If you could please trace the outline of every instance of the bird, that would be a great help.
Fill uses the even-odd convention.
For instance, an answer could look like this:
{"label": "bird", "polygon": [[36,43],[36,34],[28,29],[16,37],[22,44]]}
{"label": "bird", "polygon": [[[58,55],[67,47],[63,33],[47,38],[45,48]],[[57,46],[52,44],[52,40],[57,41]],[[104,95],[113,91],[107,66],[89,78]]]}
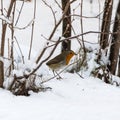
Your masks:
{"label": "bird", "polygon": [[74,51],[70,50],[65,50],[67,51],[64,51],[60,54],[55,57],[47,62],[46,65],[53,71],[54,77],[56,72],[57,75],[58,77],[59,75],[59,80],[61,78],[59,74],[57,72],[58,71],[69,64],[71,58],[75,55],[77,55]]}

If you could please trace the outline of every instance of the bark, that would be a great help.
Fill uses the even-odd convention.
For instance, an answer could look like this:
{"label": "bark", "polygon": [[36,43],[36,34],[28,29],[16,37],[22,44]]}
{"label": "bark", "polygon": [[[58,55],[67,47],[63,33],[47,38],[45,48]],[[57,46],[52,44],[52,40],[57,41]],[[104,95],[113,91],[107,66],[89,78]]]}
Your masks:
{"label": "bark", "polygon": [[109,59],[110,61],[110,65],[108,65],[108,67],[111,73],[115,75],[117,66],[118,59],[119,55],[120,41],[120,1],[119,1],[117,10],[115,18],[115,21],[113,29],[113,33],[116,32],[117,32],[117,34],[113,34],[112,39],[112,41],[110,51],[110,55]]}
{"label": "bark", "polygon": [[0,87],[3,87],[4,75],[4,65],[2,61],[0,61]]}
{"label": "bark", "polygon": [[[110,29],[111,21],[112,12],[113,4],[113,0],[106,0],[105,3],[104,7],[104,11],[102,25],[101,32],[104,33],[109,33]],[[100,45],[102,49],[105,49],[108,45],[109,34],[101,34],[100,39]]]}
{"label": "bark", "polygon": [[[1,44],[0,48],[1,46],[0,51],[0,56],[3,57],[4,55],[5,39],[7,27],[7,22],[6,24],[3,20],[2,25],[2,33],[1,40]],[[3,87],[4,75],[4,65],[3,61],[0,61],[0,87]],[[11,0],[8,10],[7,14],[7,18],[9,18],[12,10],[13,5],[15,0]]]}
{"label": "bark", "polygon": [[119,60],[118,67],[118,71],[117,76],[119,76],[120,78],[120,54],[119,56]]}
{"label": "bark", "polygon": [[[71,35],[71,17],[69,16],[71,13],[71,9],[69,4],[69,7],[65,15],[66,16],[63,20],[62,32],[62,36],[66,38],[70,37]],[[71,43],[69,39],[62,42],[62,52],[66,50],[70,50],[71,48]],[[62,6],[63,12],[68,2],[70,2],[70,0],[62,0]]]}

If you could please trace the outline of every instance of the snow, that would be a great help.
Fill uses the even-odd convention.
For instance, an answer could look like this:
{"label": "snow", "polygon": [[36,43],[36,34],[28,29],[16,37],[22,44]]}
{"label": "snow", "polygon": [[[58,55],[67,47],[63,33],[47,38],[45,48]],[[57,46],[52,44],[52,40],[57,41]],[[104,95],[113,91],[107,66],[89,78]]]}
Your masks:
{"label": "snow", "polygon": [[115,87],[115,86],[108,85],[101,81],[101,80],[90,77],[88,78],[82,79],[78,76],[71,74],[66,73],[63,80],[59,81],[60,80],[53,80],[46,84],[53,88],[52,89],[51,91],[36,93],[30,92],[31,95],[29,97],[21,96],[15,96],[13,95],[9,92],[5,90],[1,89],[0,92],[0,105],[1,107],[0,112],[0,116],[1,120],[22,120],[20,119],[27,120],[25,119],[34,120],[40,120],[38,119],[47,120],[74,120],[72,119],[81,120],[79,119],[88,120],[111,120],[116,119],[114,120],[119,120],[120,115],[119,113],[120,105],[119,107],[120,95],[120,89]]}
{"label": "snow", "polygon": [[6,18],[4,18],[6,17],[2,15],[1,14],[0,19],[5,21],[6,23],[11,24],[12,22]]}
{"label": "snow", "polygon": [[[47,87],[53,88],[44,92],[34,93],[33,91],[29,91],[30,95],[29,97],[23,96],[17,96],[13,95],[10,91],[4,89],[0,89],[0,120],[119,120],[120,118],[120,88],[113,85],[107,84],[101,80],[97,78],[90,76],[90,71],[92,71],[97,65],[94,60],[96,58],[95,53],[97,47],[98,49],[98,44],[92,44],[86,43],[86,46],[93,51],[90,55],[88,59],[89,63],[88,64],[88,71],[83,71],[85,70],[79,72],[83,78],[81,78],[78,74],[74,73],[68,73],[64,71],[60,74],[63,79],[59,80],[55,78],[43,84],[46,88]],[[34,37],[32,53],[31,57],[31,61],[27,60],[29,49],[30,37],[31,31],[30,26],[24,30],[15,29],[15,33],[20,45],[22,52],[25,57],[25,65],[21,64],[21,60],[19,50],[15,49],[16,63],[19,69],[14,71],[17,75],[22,75],[24,71],[27,75],[31,69],[36,67],[35,60],[36,62],[36,57],[39,53],[46,45],[47,40],[42,37],[42,35],[48,38],[54,26],[54,20],[51,12],[49,8],[41,1],[37,1],[37,12],[36,16]],[[17,27],[23,27],[31,21],[33,17],[33,13],[31,12],[34,8],[33,4],[33,0],[31,3],[27,2],[24,7],[23,11],[20,17],[20,21],[18,22]],[[84,16],[96,16],[99,11],[99,5],[97,0],[93,0],[93,5],[90,5],[88,0],[85,0],[83,9],[84,11]],[[38,79],[37,84],[50,78],[54,76],[52,72],[44,63],[37,72],[42,76]],[[98,24],[98,19],[84,19],[84,32],[89,31],[99,31]],[[85,40],[93,43],[97,43],[98,35],[94,34],[89,34],[85,36]],[[48,3],[54,6],[55,12],[56,10],[57,22],[61,16],[60,9],[54,2],[54,0]],[[80,27],[79,19],[77,17],[77,20],[73,22],[73,25],[76,29],[76,34],[81,34]],[[56,34],[53,36],[52,40],[57,40],[61,35],[61,25],[57,30]],[[72,42],[72,49],[76,52],[79,48],[78,42],[74,39]],[[52,57],[53,57],[60,52],[60,44],[54,53]],[[79,1],[75,2],[71,8],[77,8]],[[7,87],[11,78],[8,78],[4,83]],[[51,49],[50,47],[44,56],[45,57],[50,53]],[[101,0],[101,11],[103,6],[104,0]],[[0,15],[0,19],[5,19],[6,22],[11,22],[1,16]],[[20,0],[17,5],[19,9],[21,4]],[[8,1],[4,0],[6,5],[8,5]],[[120,81],[120,78],[114,77],[118,81]],[[77,43],[78,47],[75,47]],[[9,66],[8,62],[6,66]],[[16,42],[15,47],[17,48]],[[60,0],[57,1],[60,2]]]}

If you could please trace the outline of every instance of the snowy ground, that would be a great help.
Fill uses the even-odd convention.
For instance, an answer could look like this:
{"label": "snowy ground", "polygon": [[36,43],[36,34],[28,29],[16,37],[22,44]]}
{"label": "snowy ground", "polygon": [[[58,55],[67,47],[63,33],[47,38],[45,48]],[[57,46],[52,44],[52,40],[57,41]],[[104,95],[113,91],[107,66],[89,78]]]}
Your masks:
{"label": "snowy ground", "polygon": [[[20,96],[15,96],[7,90],[0,89],[0,120],[58,120],[120,120],[120,88],[112,85],[107,84],[102,81],[98,79],[93,77],[89,77],[87,73],[80,73],[85,78],[83,79],[76,74],[64,73],[60,74],[63,78],[61,81],[56,79],[56,78],[44,84],[47,87],[51,87],[52,89],[45,92],[34,93],[30,91],[30,97]],[[33,54],[31,59],[35,60],[34,59],[35,57],[43,47],[46,41],[41,35],[41,34],[48,38],[51,32],[54,25],[54,21],[52,15],[49,8],[44,5],[44,3],[37,1],[40,4],[37,4],[37,14],[35,26],[35,30],[33,48]],[[30,35],[31,31],[30,27],[25,30],[15,30],[15,33],[18,38],[20,44],[24,55],[27,59],[28,51],[28,45],[30,42]],[[26,3],[24,9],[25,13],[22,13],[21,18],[17,26],[22,27],[26,25],[31,19],[32,14],[30,10],[34,9],[33,8],[33,3]],[[99,9],[98,1],[94,0],[93,1],[94,4],[91,6],[87,0],[85,0],[84,7],[84,16],[97,16]],[[98,19],[84,19],[84,31],[99,31],[98,23]],[[45,64],[40,68],[40,72],[44,75],[43,80],[45,80],[53,75],[49,70]],[[97,35],[91,34],[93,35],[86,35],[85,40],[92,42],[97,42]],[[80,23],[79,18],[73,24],[76,29],[76,34],[80,34],[79,28],[77,23]],[[60,16],[59,10],[55,4],[51,2],[54,7],[54,9],[58,11],[57,13],[57,20],[59,20]],[[61,28],[59,27],[56,34],[53,38],[54,39],[58,38],[61,34]],[[79,49],[76,47],[76,43],[72,43],[72,49],[76,51]],[[89,65],[92,70],[94,64],[90,59]],[[97,45],[88,45],[94,49]],[[58,54],[57,52],[61,49],[58,47],[57,51],[53,54]],[[101,10],[103,3],[101,0]],[[32,64],[28,62],[28,66]],[[74,4],[73,7],[78,6]],[[6,0],[6,5],[8,1]],[[91,58],[93,57],[91,54]],[[87,10],[86,8],[87,5]]]}
{"label": "snowy ground", "polygon": [[58,80],[54,80],[50,81],[47,85],[53,89],[51,91],[36,93],[30,92],[31,96],[27,97],[21,96],[15,96],[13,95],[9,92],[5,90],[0,89],[0,119],[3,120],[41,120],[93,120],[119,120],[120,118],[120,110],[119,112],[120,106],[119,102],[120,100],[120,88],[117,88],[113,86],[105,84],[101,80],[92,78],[93,77],[89,78],[82,79],[78,76],[73,74],[66,74],[68,73],[64,74],[64,79],[60,81]]}

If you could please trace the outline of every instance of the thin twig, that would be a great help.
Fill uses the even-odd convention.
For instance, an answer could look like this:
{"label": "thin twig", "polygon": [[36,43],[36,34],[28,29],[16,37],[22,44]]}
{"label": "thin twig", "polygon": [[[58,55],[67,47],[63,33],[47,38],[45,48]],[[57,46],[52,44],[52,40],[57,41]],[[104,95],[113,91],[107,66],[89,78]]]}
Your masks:
{"label": "thin twig", "polygon": [[[100,14],[101,8],[100,0],[98,0],[99,6],[99,16],[98,14],[99,22],[98,20],[99,25],[98,29],[100,32],[101,24],[100,18],[101,12]],[[100,37],[100,33],[98,36],[98,41]],[[105,11],[105,10],[104,9],[104,11]],[[111,21],[110,20],[110,22],[111,22]]]}
{"label": "thin twig", "polygon": [[19,49],[22,57],[23,65],[25,63],[23,54],[19,44],[17,38],[14,36],[15,39]]}
{"label": "thin twig", "polygon": [[[83,26],[83,20],[81,16],[80,22],[81,28],[81,33],[83,34],[84,33]],[[82,38],[82,42],[84,53],[85,54],[86,53],[85,48],[84,39],[83,35],[81,36]],[[81,14],[82,17],[83,12],[83,0],[81,0],[81,7],[80,8]]]}
{"label": "thin twig", "polygon": [[55,2],[62,11],[62,8],[60,4],[59,4],[57,0],[54,0]]}
{"label": "thin twig", "polygon": [[[71,40],[79,37],[83,35],[92,34],[101,34],[99,33],[104,34],[112,34],[110,35],[114,34],[118,34],[118,32],[113,32],[115,33],[110,32],[106,33],[106,32],[92,31],[88,31],[83,33],[70,37],[61,39],[62,40],[60,42],[64,41],[68,39]],[[55,43],[57,41],[51,40],[50,41]],[[48,38],[48,40],[49,40],[49,39]]]}
{"label": "thin twig", "polygon": [[33,40],[34,28],[36,15],[36,0],[34,0],[34,17],[33,15],[34,20],[32,24],[32,28],[31,39],[29,52],[28,59],[30,60],[32,48]]}
{"label": "thin twig", "polygon": [[19,12],[15,25],[16,26],[19,20],[23,7],[25,2],[24,1],[24,0],[23,1]]}
{"label": "thin twig", "polygon": [[32,19],[26,26],[22,27],[13,27],[16,29],[22,30],[27,28],[28,27],[33,23],[34,19]]}
{"label": "thin twig", "polygon": [[67,3],[65,8],[63,12],[63,14],[61,18],[53,29],[52,33],[50,35],[49,40],[51,40],[56,30],[64,18],[66,14],[66,12],[67,12],[70,5],[72,3],[77,0],[72,0],[72,1]]}
{"label": "thin twig", "polygon": [[54,21],[55,26],[56,26],[57,22],[54,10],[53,9],[45,0],[42,0],[47,7],[49,7],[53,15]]}

